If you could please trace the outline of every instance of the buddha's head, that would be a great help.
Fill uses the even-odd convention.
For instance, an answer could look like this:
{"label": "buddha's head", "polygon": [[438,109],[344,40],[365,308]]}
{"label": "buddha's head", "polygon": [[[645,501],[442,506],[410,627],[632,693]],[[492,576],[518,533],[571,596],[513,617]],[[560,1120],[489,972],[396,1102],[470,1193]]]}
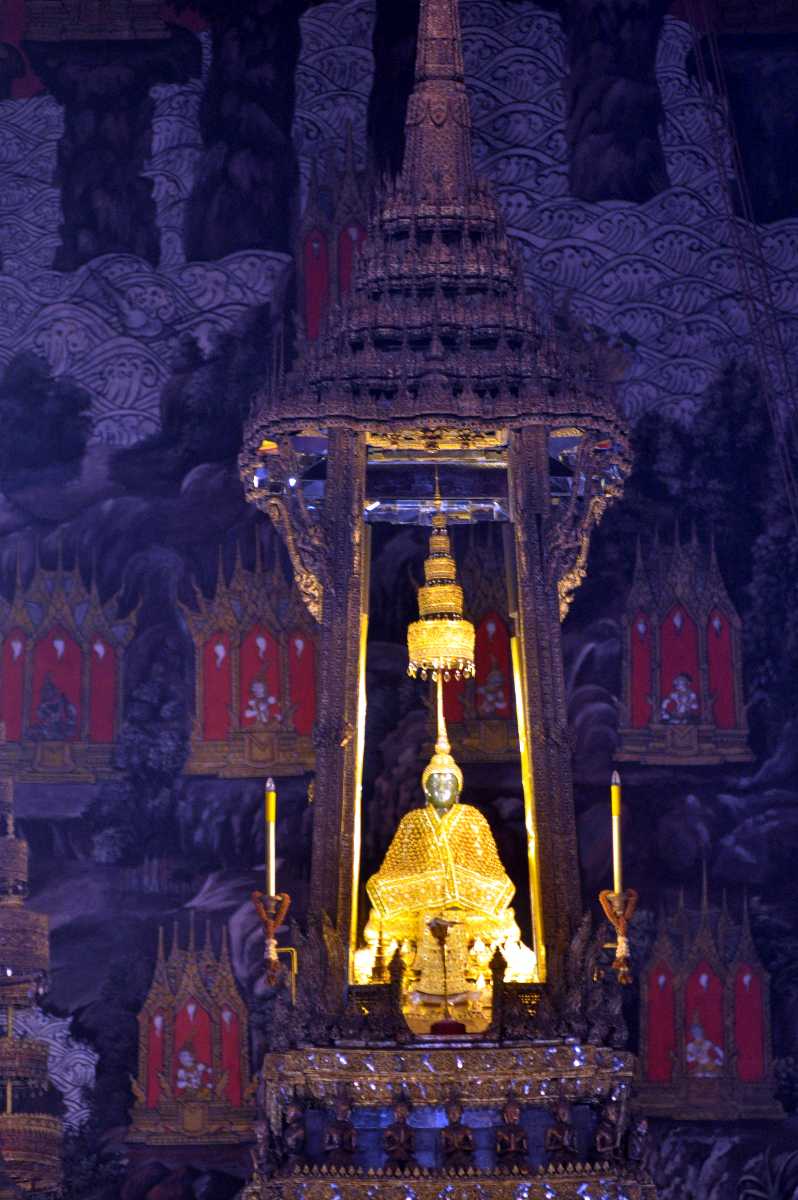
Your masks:
{"label": "buddha's head", "polygon": [[434,753],[422,775],[422,787],[427,801],[439,814],[448,811],[458,800],[463,788],[463,773],[452,755],[444,717],[442,685],[439,681],[437,699],[437,736]]}
{"label": "buddha's head", "polygon": [[440,812],[445,812],[458,801],[462,788],[462,774],[452,758],[452,767],[432,766],[441,756],[436,754],[422,777],[422,785],[427,802]]}

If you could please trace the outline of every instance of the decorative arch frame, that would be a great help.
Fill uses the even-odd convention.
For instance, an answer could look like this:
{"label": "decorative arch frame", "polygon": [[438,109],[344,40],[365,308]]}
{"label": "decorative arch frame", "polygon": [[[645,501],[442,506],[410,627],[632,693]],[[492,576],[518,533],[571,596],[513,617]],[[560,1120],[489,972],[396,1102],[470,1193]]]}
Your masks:
{"label": "decorative arch frame", "polygon": [[[621,717],[616,760],[663,764],[679,763],[697,765],[751,761],[742,680],[741,623],[722,580],[713,544],[705,551],[694,536],[688,544],[677,540],[671,550],[662,549],[656,540],[647,563],[638,544],[633,581],[627,599],[623,624]],[[682,612],[686,630],[694,632],[695,654],[690,651],[690,667],[679,665],[686,655],[671,654],[670,621],[676,612]],[[693,677],[686,687],[688,719],[671,720],[668,713],[677,706],[667,692],[668,678],[685,671]],[[713,614],[721,615],[724,635],[722,660],[711,640]],[[644,654],[636,637],[641,613],[648,621],[648,641]],[[719,679],[724,689],[722,719],[714,711]]]}
{"label": "decorative arch frame", "polygon": [[[248,1012],[235,980],[230,960],[225,928],[217,957],[208,925],[203,948],[196,950],[192,920],[187,949],[180,948],[178,931],[175,927],[170,955],[166,959],[163,930],[159,934],[158,950],[152,984],[138,1017],[139,1033],[138,1076],[133,1082],[135,1102],[127,1141],[152,1145],[235,1143],[248,1140],[255,1114],[253,1083],[251,1079]],[[182,1094],[175,1084],[179,1049],[175,1029],[181,1013],[192,999],[208,1014],[209,1032],[208,1051],[210,1074],[202,1095]],[[225,1057],[224,1012],[235,1016],[238,1034],[235,1063]],[[158,1017],[163,1021],[162,1042],[155,1048],[152,1032]],[[235,1089],[230,1087],[231,1067],[235,1067]]]}
{"label": "decorative arch frame", "polygon": [[[114,775],[113,748],[121,724],[124,688],[125,650],[135,633],[138,608],[120,618],[118,593],[106,601],[101,600],[94,580],[87,586],[76,563],[70,570],[60,561],[54,570],[45,569],[38,562],[28,583],[24,583],[19,562],[17,566],[13,602],[0,605],[0,689],[15,707],[11,720],[3,709],[5,741],[0,743],[0,764],[22,782],[90,781]],[[77,676],[72,702],[75,709],[75,730],[47,733],[37,721],[36,657],[46,638],[58,631],[75,649]],[[103,648],[107,657],[100,687],[97,675],[98,646]],[[6,688],[9,670],[15,671],[13,689]],[[21,654],[15,655],[14,644],[23,641]],[[109,675],[108,661],[114,666]]]}
{"label": "decorative arch frame", "polygon": [[[752,940],[746,903],[741,926],[736,933],[731,927],[724,904],[717,923],[717,938],[713,936],[705,891],[698,930],[691,937],[686,913],[681,907],[673,922],[674,936],[669,936],[664,920],[641,976],[640,1051],[638,1070],[638,1098],[641,1108],[652,1116],[683,1120],[775,1119],[784,1115],[774,1096],[775,1084],[772,1053],[769,978],[761,963]],[[718,981],[723,1059],[718,1068],[704,1073],[690,1070],[688,1027],[690,1019],[690,981],[704,963]],[[655,1016],[650,980],[652,972],[659,962],[667,964],[673,985],[674,1015],[673,1068],[668,1079],[649,1071],[652,1020]],[[757,983],[761,1025],[758,1031],[757,1071],[746,1070],[745,1046],[741,1060],[739,976],[744,969]]]}
{"label": "decorative arch frame", "polygon": [[[286,776],[301,774],[314,769],[315,759],[312,730],[315,723],[317,630],[297,591],[276,558],[269,570],[264,567],[258,532],[254,570],[244,568],[239,550],[229,579],[220,557],[214,593],[210,600],[195,583],[192,605],[181,604],[182,613],[194,643],[195,670],[194,707],[190,756],[186,769],[189,774],[213,774],[225,777]],[[225,667],[229,719],[225,726],[218,722],[221,700],[214,705],[217,723],[211,731],[218,736],[207,737],[209,644],[216,637],[224,641],[228,657]],[[248,652],[249,640],[258,629],[262,633],[268,670],[264,695],[252,698],[254,718],[246,718],[242,684],[248,672],[242,660],[242,651]],[[300,730],[297,726],[296,680],[297,668],[292,651],[292,639],[302,638],[314,665],[312,716],[305,696]]]}

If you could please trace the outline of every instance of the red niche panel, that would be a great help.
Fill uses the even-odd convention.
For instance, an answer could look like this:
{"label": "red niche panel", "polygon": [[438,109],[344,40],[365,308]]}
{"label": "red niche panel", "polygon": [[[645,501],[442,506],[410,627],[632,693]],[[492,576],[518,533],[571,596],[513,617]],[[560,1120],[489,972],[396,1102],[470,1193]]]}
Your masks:
{"label": "red niche panel", "polygon": [[263,626],[254,626],[241,643],[240,660],[240,715],[242,728],[271,727],[281,724],[279,649],[274,636]]}
{"label": "red niche panel", "polygon": [[718,729],[731,729],[737,726],[734,693],[734,680],[732,634],[729,618],[720,609],[715,609],[710,614],[707,627],[707,648],[709,679],[709,686],[714,723]]}
{"label": "red niche panel", "polygon": [[699,719],[701,711],[700,703],[698,631],[695,623],[683,605],[675,604],[663,621],[661,629],[660,716],[663,721],[674,724],[696,723]]}
{"label": "red niche panel", "polygon": [[204,740],[217,741],[226,739],[231,731],[232,675],[230,636],[221,630],[209,636],[202,649],[202,727]]}
{"label": "red niche panel", "polygon": [[761,974],[746,963],[737,968],[734,985],[734,1035],[736,1054],[736,1066],[738,1077],[745,1082],[759,1082],[765,1077],[764,1043],[765,1037],[763,987]]}
{"label": "red niche panel", "polygon": [[509,719],[512,711],[512,682],[510,640],[507,628],[501,617],[495,612],[488,612],[480,622],[476,630],[475,653],[476,685],[476,710],[479,717],[486,719]]}
{"label": "red niche panel", "polygon": [[242,1100],[240,1025],[238,1014],[226,1004],[221,1011],[221,1058],[222,1072],[227,1076],[226,1093],[229,1102],[236,1107],[240,1107]]}
{"label": "red niche panel", "polygon": [[209,1013],[195,1000],[190,998],[176,1016],[174,1036],[174,1077],[173,1084],[177,1098],[189,1098],[209,1095],[213,1086],[211,1023]]}
{"label": "red niche panel", "polygon": [[293,712],[293,724],[296,732],[302,735],[311,735],[314,723],[316,710],[316,677],[315,644],[312,638],[304,631],[296,630],[289,635],[289,663],[290,699]]}
{"label": "red niche panel", "polygon": [[685,1064],[688,1073],[697,1077],[710,1078],[718,1075],[722,1069],[725,1061],[724,1004],[722,983],[708,963],[701,961],[688,978],[685,995]]}
{"label": "red niche panel", "polygon": [[352,274],[355,256],[359,247],[366,239],[366,231],[360,224],[352,222],[346,225],[341,229],[338,239],[338,276],[339,296],[343,297],[348,294],[351,289]]}
{"label": "red niche panel", "polygon": [[33,654],[33,680],[31,710],[29,721],[31,733],[47,740],[70,741],[79,738],[81,721],[81,652],[79,646],[64,629],[55,626],[35,643]]}
{"label": "red niche panel", "polygon": [[159,1101],[161,1088],[160,1079],[164,1069],[165,1057],[165,1041],[166,1031],[164,1014],[158,1010],[150,1019],[149,1024],[147,1046],[147,1074],[146,1103],[148,1108],[157,1108]]}
{"label": "red niche panel", "polygon": [[632,728],[643,728],[648,726],[652,719],[652,678],[653,632],[651,619],[648,613],[640,610],[635,616],[630,628],[630,658],[631,662],[630,695],[630,719]]}
{"label": "red niche panel", "polygon": [[306,329],[307,337],[311,340],[317,340],[328,305],[330,278],[329,249],[326,235],[319,229],[309,231],[305,239],[303,251],[304,301]]}
{"label": "red niche panel", "polygon": [[113,743],[114,738],[117,689],[117,656],[115,648],[103,637],[97,636],[92,639],[90,646],[89,697],[89,736],[91,742],[103,744]]}
{"label": "red niche panel", "polygon": [[0,657],[0,719],[5,727],[5,738],[12,743],[22,741],[23,723],[24,685],[25,664],[27,652],[27,640],[25,634],[17,629],[13,629],[5,636]]}
{"label": "red niche panel", "polygon": [[452,676],[448,681],[444,681],[443,690],[444,715],[447,723],[455,724],[462,723],[465,719],[464,699],[465,687],[465,679],[458,680]]}
{"label": "red niche panel", "polygon": [[664,1083],[671,1082],[676,1044],[676,1022],[673,973],[665,963],[660,962],[651,967],[648,973],[647,1036],[646,1078],[651,1082]]}

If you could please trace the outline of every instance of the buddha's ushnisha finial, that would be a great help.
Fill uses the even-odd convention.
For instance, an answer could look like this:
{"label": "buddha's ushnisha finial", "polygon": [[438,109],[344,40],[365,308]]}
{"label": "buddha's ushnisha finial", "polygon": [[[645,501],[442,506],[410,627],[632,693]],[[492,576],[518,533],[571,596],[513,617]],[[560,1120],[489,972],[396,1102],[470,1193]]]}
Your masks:
{"label": "buddha's ushnisha finial", "polygon": [[437,698],[437,734],[435,746],[435,752],[424,770],[422,777],[422,787],[425,787],[429,776],[435,773],[450,772],[458,779],[458,793],[462,790],[464,780],[462,770],[452,755],[445,719],[443,696],[443,678],[439,675],[436,686]]}

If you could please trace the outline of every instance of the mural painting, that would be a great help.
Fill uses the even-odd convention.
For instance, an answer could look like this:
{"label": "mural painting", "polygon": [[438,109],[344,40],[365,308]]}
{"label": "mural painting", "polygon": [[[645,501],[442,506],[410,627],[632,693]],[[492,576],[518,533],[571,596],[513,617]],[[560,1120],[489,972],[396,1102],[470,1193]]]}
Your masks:
{"label": "mural painting", "polygon": [[[358,1043],[362,986],[387,997],[403,917],[374,919],[367,882],[377,877],[402,818],[433,803],[420,781],[433,753],[456,759],[463,801],[519,901],[501,945],[563,972],[551,1031],[623,1057],[623,1089],[596,1108],[554,1093],[544,1114],[508,1086],[489,1132],[453,1091],[429,1128],[414,1090],[381,1099],[381,1125],[367,1128],[353,1094],[310,1095],[286,1075],[280,1147],[273,1146],[260,1070],[264,1055],[297,1050],[289,1002],[264,954],[265,936],[315,970],[320,1005],[332,1011],[330,963],[344,953],[327,924],[310,921],[315,883],[338,855],[312,835],[336,753],[355,753],[360,725],[324,702],[347,682],[351,650],[318,618],[352,583],[324,579],[323,554],[335,541],[329,508],[351,478],[326,472],[337,418],[290,428],[291,458],[263,450],[263,503],[249,504],[238,465],[250,420],[282,394],[286,373],[314,369],[374,253],[376,198],[394,186],[403,158],[420,5],[381,0],[64,3],[4,0],[0,13],[0,769],[3,782],[0,936],[11,972],[0,1049],[0,1194],[87,1200],[229,1200],[246,1194],[264,1161],[345,1171],[368,1153],[382,1170],[461,1168],[617,1160],[637,1167],[666,1199],[790,1198],[798,1185],[798,1030],[795,1025],[798,666],[795,378],[798,367],[798,206],[794,174],[798,22],[789,4],[556,2],[460,0],[475,168],[494,188],[542,342],[613,359],[629,454],[618,467],[615,443],[564,423],[534,461],[551,485],[544,501],[498,483],[503,443],[466,446],[468,492],[457,493],[462,448],[439,438],[440,466],[384,519],[370,515],[369,610],[363,650],[362,811],[353,924],[369,963],[336,1036]],[[527,703],[518,687],[520,609],[506,533],[526,503],[520,572],[535,530],[567,530],[588,497],[595,504],[561,554],[562,694]],[[418,617],[431,541],[422,519],[438,486],[446,499],[463,619],[474,627],[473,671],[441,685],[447,751],[430,682],[407,676],[407,629]],[[574,885],[582,905],[566,936],[537,929],[523,745],[573,776]],[[487,943],[451,956],[462,986],[449,1014],[434,929],[425,933],[417,1002],[468,1025],[495,978]],[[612,880],[611,778],[622,777],[624,875],[638,902],[627,923],[630,987],[616,987],[600,895]],[[410,432],[401,444],[374,433],[363,472],[369,503],[393,503],[397,455],[427,454]],[[388,311],[372,354],[420,352],[423,288],[412,337]],[[510,960],[505,983],[505,1042],[533,991]],[[460,352],[456,329],[438,329],[428,351],[438,372]],[[251,894],[291,896],[275,931]],[[275,780],[274,857],[263,789]],[[439,236],[441,271],[465,250]],[[549,678],[545,641],[527,676]],[[34,929],[29,957],[12,938]],[[395,276],[406,267],[397,224]]]}

